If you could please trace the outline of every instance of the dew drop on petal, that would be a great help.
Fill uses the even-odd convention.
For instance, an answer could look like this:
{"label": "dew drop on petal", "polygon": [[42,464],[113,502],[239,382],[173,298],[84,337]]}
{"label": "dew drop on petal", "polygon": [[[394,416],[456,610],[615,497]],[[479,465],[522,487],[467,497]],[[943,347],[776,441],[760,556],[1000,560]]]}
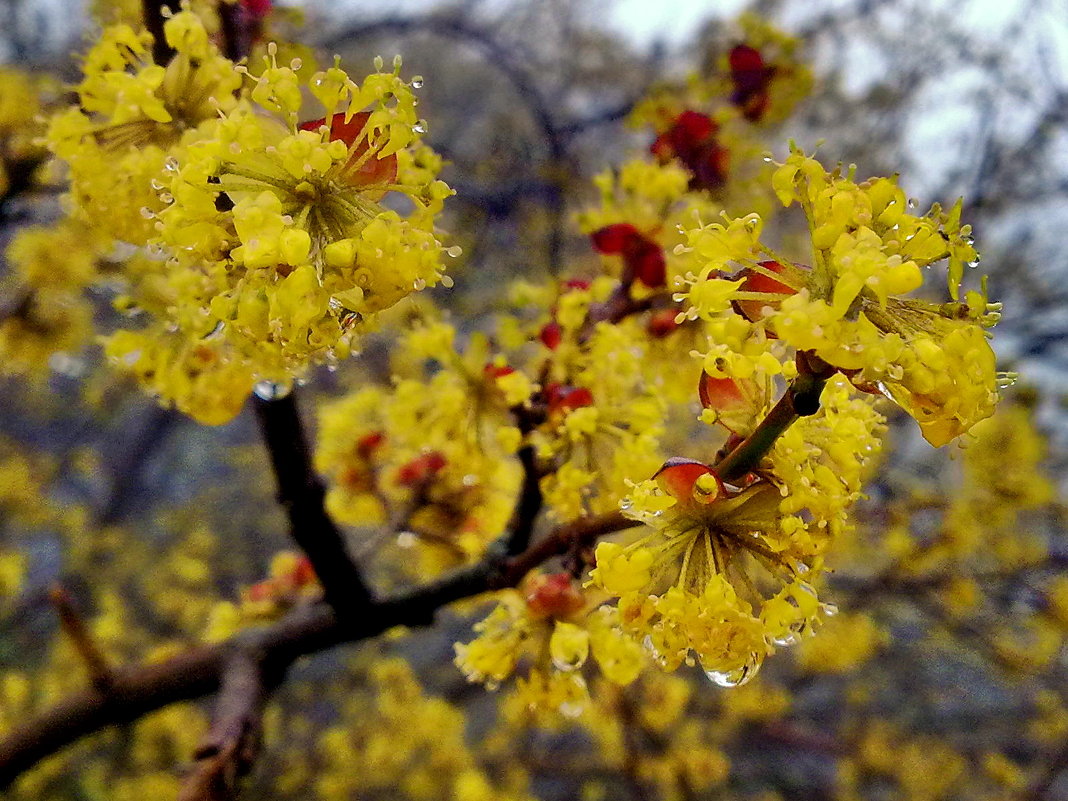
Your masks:
{"label": "dew drop on petal", "polygon": [[420,75],[416,75],[411,80],[411,87],[415,89],[421,89],[424,84],[424,78]]}
{"label": "dew drop on petal", "polygon": [[723,671],[706,670],[705,675],[710,681],[718,686],[725,687],[736,687],[744,684],[751,680],[759,672],[759,663],[755,662],[751,662],[745,664],[740,667],[733,670]]}
{"label": "dew drop on petal", "polygon": [[562,672],[568,672],[576,670],[584,664],[585,660],[585,654],[582,659],[568,660],[563,658],[558,655],[553,655],[551,661],[556,668]]}
{"label": "dew drop on petal", "polygon": [[795,645],[800,641],[800,636],[798,632],[788,631],[781,635],[770,638],[771,643],[779,647],[789,647]]}

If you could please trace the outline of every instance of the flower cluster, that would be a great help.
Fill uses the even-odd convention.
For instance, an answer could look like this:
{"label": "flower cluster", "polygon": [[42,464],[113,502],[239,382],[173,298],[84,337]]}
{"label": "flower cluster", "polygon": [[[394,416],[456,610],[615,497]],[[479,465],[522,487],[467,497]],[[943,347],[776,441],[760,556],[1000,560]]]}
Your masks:
{"label": "flower cluster", "polygon": [[390,797],[424,801],[531,801],[523,771],[514,770],[497,779],[480,765],[464,739],[465,719],[462,711],[441,698],[426,694],[408,664],[400,658],[385,658],[373,666],[359,691],[346,698],[341,720],[321,733],[315,751],[323,758],[324,768],[315,774],[314,797],[323,801],[341,801],[355,796],[373,796],[387,791]]}
{"label": "flower cluster", "polygon": [[625,546],[609,542],[599,544],[591,579],[595,585],[619,599],[620,621],[634,639],[644,642],[662,667],[670,671],[696,658],[714,682],[730,687],[751,679],[766,655],[777,646],[793,645],[834,608],[819,600],[816,588],[825,551],[844,526],[846,508],[859,497],[861,475],[869,454],[878,447],[878,420],[862,421],[874,414],[863,400],[849,398],[843,381],[826,386],[821,412],[794,425],[776,444],[766,461],[736,485],[724,482],[714,468],[693,460],[669,459],[652,480],[638,484],[624,502],[624,514],[648,524],[652,530]]}
{"label": "flower cluster", "polygon": [[[945,444],[993,412],[998,397],[994,355],[983,329],[997,322],[999,305],[988,303],[984,293],[972,290],[961,296],[960,286],[965,264],[977,261],[967,226],[960,223],[961,204],[946,213],[937,204],[922,218],[910,213],[906,197],[893,179],[881,178],[858,183],[839,169],[828,172],[816,161],[796,149],[774,174],[774,187],[784,205],[799,203],[811,229],[811,265],[782,258],[760,240],[761,220],[755,216],[691,228],[685,248],[695,265],[680,299],[688,300],[691,315],[715,317],[732,309],[797,351],[810,352],[847,375],[857,388],[889,396],[917,420],[925,437],[935,446]],[[941,303],[903,296],[923,285],[923,268],[947,260],[950,300]]]}
{"label": "flower cluster", "polygon": [[44,81],[15,69],[5,67],[0,69],[0,204],[10,195],[23,190],[32,183],[35,170],[41,159],[40,146],[36,137],[38,124],[37,119],[42,103],[41,92]]}
{"label": "flower cluster", "polygon": [[[454,349],[455,330],[445,322],[417,322],[394,360],[399,381],[389,390],[371,385],[324,406],[320,413],[321,444],[315,461],[329,481],[328,508],[344,523],[366,526],[385,523],[404,553],[406,567],[424,576],[479,556],[507,523],[521,472],[513,457],[522,437],[507,413],[510,404],[524,401],[533,391],[529,381],[519,371],[498,368],[488,362],[488,347],[484,338],[474,338],[462,355]],[[429,359],[438,368],[428,376],[422,365]]]}
{"label": "flower cluster", "polygon": [[469,643],[456,645],[456,663],[469,679],[495,688],[515,673],[522,662],[527,662],[524,676],[518,679],[514,693],[516,701],[532,712],[574,718],[588,710],[589,696],[582,670],[591,657],[608,680],[618,684],[627,684],[635,680],[643,668],[646,658],[640,646],[622,635],[615,609],[589,603],[572,577],[565,573],[531,575],[520,590],[499,594],[497,607],[473,628],[478,636]]}
{"label": "flower cluster", "polygon": [[[3,373],[44,378],[56,361],[80,352],[91,341],[93,308],[83,291],[99,277],[99,263],[106,251],[109,240],[96,229],[69,217],[51,226],[33,226],[20,229],[8,245],[5,254],[10,271],[6,277],[5,295],[9,304],[0,321],[0,350]],[[65,254],[58,260],[55,254]]]}
{"label": "flower cluster", "polygon": [[[98,230],[143,248],[125,263],[121,275],[128,291],[117,300],[120,310],[147,314],[147,326],[118,332],[108,342],[108,355],[164,400],[208,424],[229,421],[257,381],[287,385],[314,364],[346,358],[359,334],[374,325],[375,315],[406,296],[443,280],[443,248],[433,223],[451,189],[436,179],[441,160],[419,140],[426,127],[416,114],[414,88],[422,79],[402,80],[399,59],[391,72],[378,71],[358,85],[338,64],[310,75],[299,61],[280,66],[273,43],[255,73],[221,56],[196,13],[186,9],[167,20],[163,30],[174,55],[165,65],[152,62],[150,35],[122,25],[109,28],[86,57],[78,105],[52,117],[48,138],[52,151],[69,165],[72,197],[78,214],[94,221]],[[304,111],[307,96],[314,97],[322,110],[309,120]]]}

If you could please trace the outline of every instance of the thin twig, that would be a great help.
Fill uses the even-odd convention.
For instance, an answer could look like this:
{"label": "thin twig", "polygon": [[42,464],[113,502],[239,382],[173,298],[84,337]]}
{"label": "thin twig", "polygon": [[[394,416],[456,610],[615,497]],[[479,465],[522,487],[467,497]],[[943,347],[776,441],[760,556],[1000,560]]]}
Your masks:
{"label": "thin twig", "polygon": [[78,612],[69,593],[59,582],[54,582],[48,590],[48,598],[57,613],[63,631],[86,666],[92,684],[98,691],[107,693],[113,685],[114,676],[107,660],[95,642],[82,617]]}

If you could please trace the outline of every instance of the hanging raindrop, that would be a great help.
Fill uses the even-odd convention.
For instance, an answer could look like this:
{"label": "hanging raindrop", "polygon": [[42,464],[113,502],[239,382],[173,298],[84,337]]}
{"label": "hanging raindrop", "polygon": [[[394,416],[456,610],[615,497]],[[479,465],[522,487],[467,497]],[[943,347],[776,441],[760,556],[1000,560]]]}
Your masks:
{"label": "hanging raindrop", "polygon": [[253,388],[254,394],[262,400],[270,401],[282,399],[289,395],[292,390],[292,384],[288,382],[278,382],[263,380],[256,383]]}

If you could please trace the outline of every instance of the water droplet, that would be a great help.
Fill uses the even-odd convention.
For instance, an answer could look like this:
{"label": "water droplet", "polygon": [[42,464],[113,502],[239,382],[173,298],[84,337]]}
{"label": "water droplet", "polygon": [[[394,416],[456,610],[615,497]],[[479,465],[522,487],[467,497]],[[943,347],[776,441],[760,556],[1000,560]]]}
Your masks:
{"label": "water droplet", "polygon": [[172,156],[167,158],[164,163],[164,169],[170,172],[174,172],[178,171],[179,167],[179,163],[177,159]]}
{"label": "water droplet", "polygon": [[299,58],[293,58],[290,63],[290,67],[294,72],[298,71],[302,68],[303,64],[302,60]]}
{"label": "water droplet", "polygon": [[582,713],[583,709],[583,705],[572,702],[564,702],[559,707],[560,713],[565,717],[573,719],[579,717]]}
{"label": "water droplet", "polygon": [[628,510],[633,507],[633,502],[631,498],[628,497],[623,499],[619,502],[619,508],[624,511]]}
{"label": "water droplet", "polygon": [[451,276],[443,275],[440,281],[441,285],[447,288],[452,288],[454,285],[454,281]]}
{"label": "water droplet", "polygon": [[420,75],[416,75],[411,80],[411,87],[415,89],[421,89],[424,84],[424,78]]}
{"label": "water droplet", "polygon": [[254,394],[261,399],[269,401],[281,399],[289,395],[292,390],[292,384],[288,382],[276,382],[264,380],[256,383],[253,388]]}
{"label": "water droplet", "polygon": [[445,252],[448,255],[453,258],[459,257],[463,252],[460,246],[455,245],[446,249]]}
{"label": "water droplet", "polygon": [[418,278],[413,283],[413,291],[421,291],[426,288],[427,284],[426,280],[422,278]]}
{"label": "water droplet", "polygon": [[475,474],[465,474],[462,479],[462,484],[467,487],[475,486],[479,484],[479,477]]}
{"label": "water droplet", "polygon": [[759,667],[759,662],[748,662],[738,668],[727,671],[723,671],[705,670],[705,675],[710,681],[718,686],[725,687],[735,687],[740,686],[748,682],[758,673]]}
{"label": "water droplet", "polygon": [[833,603],[824,603],[820,606],[822,614],[826,617],[832,617],[838,614],[839,610],[837,605]]}
{"label": "water droplet", "polygon": [[787,631],[787,632],[779,636],[769,638],[773,644],[779,647],[788,647],[797,644],[801,638],[799,633],[791,631]]}
{"label": "water droplet", "polygon": [[145,219],[154,219],[156,216],[155,212],[146,206],[140,209],[140,215]]}
{"label": "water droplet", "polygon": [[552,663],[557,669],[563,672],[568,672],[576,670],[584,664],[585,660],[585,653],[580,656],[576,655],[574,659],[570,660],[564,659],[558,654],[552,655]]}
{"label": "water droplet", "polygon": [[427,133],[427,123],[423,120],[419,120],[413,125],[413,129],[416,133],[423,134]]}

